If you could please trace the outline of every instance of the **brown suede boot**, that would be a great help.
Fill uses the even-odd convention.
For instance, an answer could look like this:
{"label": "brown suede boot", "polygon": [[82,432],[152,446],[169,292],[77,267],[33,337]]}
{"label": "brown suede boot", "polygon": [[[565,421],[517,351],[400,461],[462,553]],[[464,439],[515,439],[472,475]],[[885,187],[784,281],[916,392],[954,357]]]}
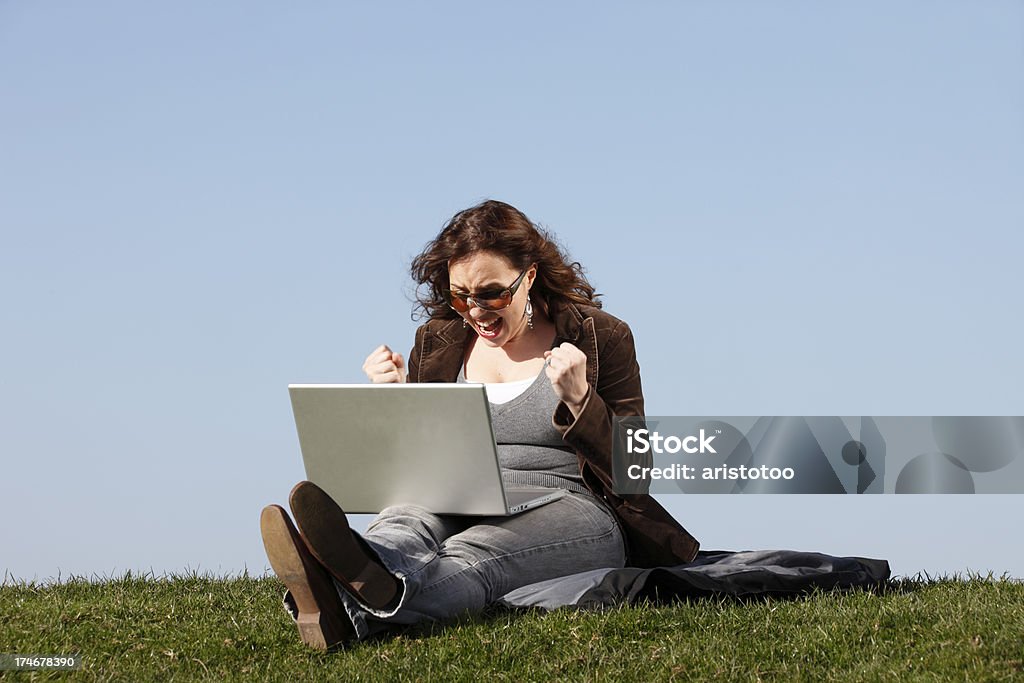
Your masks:
{"label": "brown suede boot", "polygon": [[303,643],[320,650],[331,649],[355,637],[354,628],[345,611],[335,586],[326,570],[309,552],[285,510],[280,505],[268,505],[262,511],[260,521],[261,533],[267,555],[273,570],[289,590],[298,612],[297,625]]}
{"label": "brown suede boot", "polygon": [[402,586],[398,579],[382,565],[374,552],[350,528],[344,511],[326,492],[312,482],[302,481],[295,486],[290,495],[290,507],[300,534],[311,554],[364,605],[376,609],[386,610],[394,607],[400,598]]}

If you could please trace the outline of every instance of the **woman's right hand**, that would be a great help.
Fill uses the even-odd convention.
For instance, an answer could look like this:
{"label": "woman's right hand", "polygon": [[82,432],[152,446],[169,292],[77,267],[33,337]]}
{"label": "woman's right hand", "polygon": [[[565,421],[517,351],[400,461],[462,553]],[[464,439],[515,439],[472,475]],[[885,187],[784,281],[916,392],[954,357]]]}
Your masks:
{"label": "woman's right hand", "polygon": [[363,370],[372,383],[406,383],[406,370],[405,361],[401,354],[393,352],[387,345],[381,345],[368,356],[363,366]]}

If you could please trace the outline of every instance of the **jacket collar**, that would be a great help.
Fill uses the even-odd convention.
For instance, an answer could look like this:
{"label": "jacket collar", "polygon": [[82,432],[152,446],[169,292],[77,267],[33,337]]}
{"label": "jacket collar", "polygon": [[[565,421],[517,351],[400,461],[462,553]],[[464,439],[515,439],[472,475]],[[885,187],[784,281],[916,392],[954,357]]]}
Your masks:
{"label": "jacket collar", "polygon": [[552,319],[555,325],[556,331],[556,337],[558,341],[564,341],[575,342],[579,340],[584,317],[578,308],[574,305],[570,303],[563,303],[561,304],[555,304],[552,308]]}

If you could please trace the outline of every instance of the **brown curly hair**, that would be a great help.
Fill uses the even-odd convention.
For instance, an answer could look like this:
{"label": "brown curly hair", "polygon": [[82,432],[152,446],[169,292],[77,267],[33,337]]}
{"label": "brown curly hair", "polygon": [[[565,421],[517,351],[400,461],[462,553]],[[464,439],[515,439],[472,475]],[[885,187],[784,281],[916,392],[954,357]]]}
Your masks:
{"label": "brown curly hair", "polygon": [[446,296],[450,288],[448,268],[449,262],[479,251],[494,251],[510,261],[515,268],[525,269],[536,262],[538,272],[530,293],[541,301],[545,311],[550,311],[553,304],[569,302],[601,308],[599,295],[588,281],[580,263],[568,261],[564,252],[549,233],[532,223],[521,211],[506,203],[494,200],[488,200],[455,214],[439,233],[411,263],[411,276],[417,284],[415,313],[434,319],[460,317],[449,305]]}

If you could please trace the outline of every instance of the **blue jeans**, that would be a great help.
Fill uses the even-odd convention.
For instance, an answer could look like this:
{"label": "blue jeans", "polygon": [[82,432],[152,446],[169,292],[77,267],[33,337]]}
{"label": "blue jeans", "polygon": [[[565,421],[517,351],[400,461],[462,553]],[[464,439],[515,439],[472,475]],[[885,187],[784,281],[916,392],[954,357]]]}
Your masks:
{"label": "blue jeans", "polygon": [[403,587],[398,606],[387,612],[364,606],[336,582],[343,603],[360,639],[387,628],[388,624],[407,624],[450,617],[468,611],[478,611],[514,589],[543,580],[599,568],[624,566],[625,554],[620,528],[611,511],[593,496],[570,492],[559,500],[509,517],[469,517],[434,514],[414,505],[391,506],[380,513],[362,537],[377,552],[384,566],[400,579]]}

